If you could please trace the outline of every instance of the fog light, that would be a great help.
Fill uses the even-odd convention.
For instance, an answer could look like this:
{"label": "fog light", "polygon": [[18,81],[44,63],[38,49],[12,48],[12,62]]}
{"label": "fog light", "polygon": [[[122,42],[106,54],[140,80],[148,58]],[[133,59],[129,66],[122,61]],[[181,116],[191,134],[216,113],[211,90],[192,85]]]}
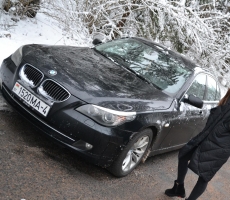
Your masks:
{"label": "fog light", "polygon": [[77,148],[83,150],[89,150],[93,148],[93,145],[90,144],[85,142],[86,141],[80,140],[77,141],[73,144],[72,145]]}
{"label": "fog light", "polygon": [[90,148],[91,150],[93,146],[91,144],[87,143],[86,142],[85,147],[89,150]]}

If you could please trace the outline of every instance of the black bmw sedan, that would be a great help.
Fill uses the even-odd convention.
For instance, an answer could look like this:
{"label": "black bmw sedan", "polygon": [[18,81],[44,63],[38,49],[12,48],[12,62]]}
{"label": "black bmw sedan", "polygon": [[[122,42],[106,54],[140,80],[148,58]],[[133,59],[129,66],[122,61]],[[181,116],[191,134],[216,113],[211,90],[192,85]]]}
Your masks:
{"label": "black bmw sedan", "polygon": [[205,124],[210,109],[216,106],[220,98],[220,90],[218,84],[213,75],[197,66],[185,57],[170,50],[159,44],[140,38],[123,38],[99,44],[92,48],[88,48],[68,46],[26,45],[21,47],[14,53],[3,61],[0,70],[0,87],[3,95],[7,102],[24,117],[52,139],[69,148],[92,163],[106,168],[116,176],[121,177],[130,173],[140,162],[144,162],[147,157],[181,148],[191,138],[200,132]]}

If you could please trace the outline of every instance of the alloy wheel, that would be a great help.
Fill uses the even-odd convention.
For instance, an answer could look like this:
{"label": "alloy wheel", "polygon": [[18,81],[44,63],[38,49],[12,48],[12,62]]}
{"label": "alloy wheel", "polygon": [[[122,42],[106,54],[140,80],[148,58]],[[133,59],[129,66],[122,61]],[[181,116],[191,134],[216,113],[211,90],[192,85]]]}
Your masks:
{"label": "alloy wheel", "polygon": [[145,154],[146,149],[148,146],[150,140],[149,136],[145,136],[147,135],[140,137],[133,145],[128,152],[124,160],[123,159],[122,170],[124,171],[128,171],[135,167],[139,162],[139,161],[143,156],[144,152]]}

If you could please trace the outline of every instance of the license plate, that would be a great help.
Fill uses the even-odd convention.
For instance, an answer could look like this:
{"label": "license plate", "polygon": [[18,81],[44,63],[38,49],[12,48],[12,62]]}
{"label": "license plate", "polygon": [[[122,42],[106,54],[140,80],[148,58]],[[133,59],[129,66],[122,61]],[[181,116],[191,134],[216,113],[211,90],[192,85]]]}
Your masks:
{"label": "license plate", "polygon": [[30,106],[36,110],[44,116],[48,116],[47,115],[50,109],[50,106],[45,103],[39,99],[26,89],[23,86],[16,82],[13,89],[13,92],[22,99],[26,102],[26,104]]}

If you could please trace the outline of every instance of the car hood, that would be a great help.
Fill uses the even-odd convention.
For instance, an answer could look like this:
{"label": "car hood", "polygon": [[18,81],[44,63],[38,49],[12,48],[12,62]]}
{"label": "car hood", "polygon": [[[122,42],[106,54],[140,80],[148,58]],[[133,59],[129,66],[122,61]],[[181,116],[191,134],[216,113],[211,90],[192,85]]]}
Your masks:
{"label": "car hood", "polygon": [[[23,60],[38,68],[48,77],[62,84],[71,94],[87,103],[94,104],[108,108],[125,111],[142,111],[160,109],[165,109],[169,108],[173,100],[172,98],[141,79],[131,72],[120,66],[114,63],[97,52],[94,49],[81,47],[63,46],[31,45],[27,45],[23,47]],[[49,75],[48,70],[57,70],[57,75],[53,76]]]}

